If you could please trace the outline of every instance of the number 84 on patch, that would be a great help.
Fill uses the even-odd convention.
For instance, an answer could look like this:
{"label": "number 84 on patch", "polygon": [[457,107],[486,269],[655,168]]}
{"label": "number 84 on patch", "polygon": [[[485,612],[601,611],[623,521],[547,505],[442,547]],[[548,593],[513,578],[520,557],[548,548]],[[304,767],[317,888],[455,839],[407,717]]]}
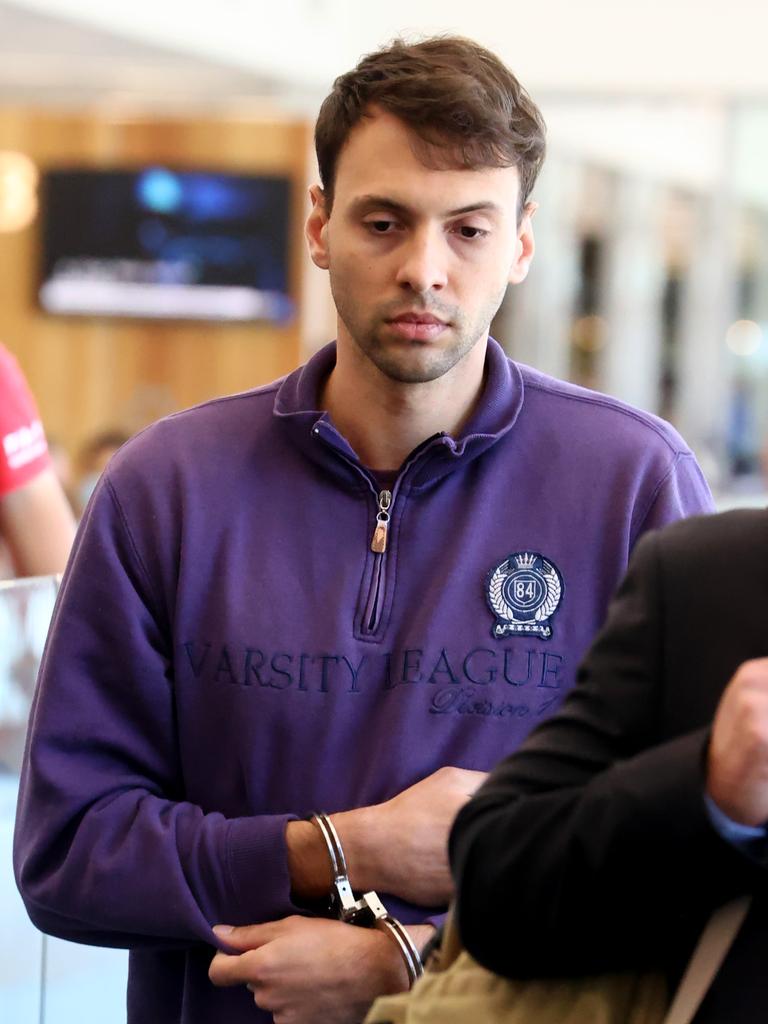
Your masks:
{"label": "number 84 on patch", "polygon": [[555,565],[537,552],[518,552],[512,554],[488,574],[486,581],[486,594],[489,605],[496,618],[490,634],[498,639],[511,634],[524,635],[536,635],[548,640],[552,635],[552,619],[562,600],[564,586],[561,574]]}

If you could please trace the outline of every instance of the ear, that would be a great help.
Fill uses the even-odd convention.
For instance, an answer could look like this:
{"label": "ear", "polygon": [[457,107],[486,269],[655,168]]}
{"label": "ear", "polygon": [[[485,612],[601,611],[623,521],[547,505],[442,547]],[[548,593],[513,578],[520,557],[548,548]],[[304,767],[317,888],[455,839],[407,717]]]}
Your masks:
{"label": "ear", "polygon": [[538,207],[538,203],[532,201],[527,203],[523,211],[518,228],[515,246],[515,256],[511,266],[508,279],[511,284],[519,284],[526,278],[535,249],[535,244],[532,223],[532,219]]}
{"label": "ear", "polygon": [[329,216],[326,210],[324,193],[320,185],[312,185],[309,190],[309,196],[312,204],[312,208],[305,226],[305,234],[311,259],[320,269],[329,269],[329,255],[327,239],[327,232]]}

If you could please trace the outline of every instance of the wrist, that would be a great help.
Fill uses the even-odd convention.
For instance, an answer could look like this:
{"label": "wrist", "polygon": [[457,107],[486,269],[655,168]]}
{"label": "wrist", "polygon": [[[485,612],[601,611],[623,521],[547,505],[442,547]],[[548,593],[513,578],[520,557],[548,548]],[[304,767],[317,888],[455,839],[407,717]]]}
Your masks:
{"label": "wrist", "polygon": [[745,814],[743,808],[719,801],[713,795],[709,790],[705,790],[704,797],[706,809],[711,822],[717,831],[727,839],[738,838],[764,838],[768,824],[768,814],[765,809],[757,812],[752,816]]}
{"label": "wrist", "polygon": [[431,924],[411,924],[404,926],[410,935],[421,956],[426,946],[436,933],[437,929],[435,925]]}
{"label": "wrist", "polygon": [[382,842],[379,806],[375,805],[331,815],[331,819],[337,831],[343,846],[346,858],[350,883],[356,891],[378,890],[388,892],[385,861],[380,852],[386,845]]}
{"label": "wrist", "polygon": [[301,820],[288,821],[285,834],[288,868],[291,884],[292,896],[300,901],[317,901],[326,896],[331,886],[331,869],[325,845],[317,830],[310,822]]}
{"label": "wrist", "polygon": [[377,995],[387,995],[408,991],[411,986],[410,977],[404,960],[398,949],[388,936],[377,930],[367,930],[370,937],[370,942],[377,951],[377,958],[379,966],[379,978],[377,986]]}

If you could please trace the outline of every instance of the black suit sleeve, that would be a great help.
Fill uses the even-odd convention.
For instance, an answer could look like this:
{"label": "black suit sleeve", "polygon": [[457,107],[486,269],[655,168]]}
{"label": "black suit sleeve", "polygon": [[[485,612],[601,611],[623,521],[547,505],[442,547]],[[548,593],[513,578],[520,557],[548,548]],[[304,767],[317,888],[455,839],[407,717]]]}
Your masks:
{"label": "black suit sleeve", "polygon": [[676,967],[677,958],[684,957],[710,909],[753,885],[757,868],[719,837],[710,824],[703,804],[703,761],[707,740],[706,727],[681,735],[665,735],[665,614],[659,534],[650,534],[637,547],[628,574],[610,608],[607,623],[581,667],[578,684],[556,716],[538,728],[518,752],[498,766],[475,797],[460,813],[451,835],[450,852],[458,893],[458,925],[464,945],[482,964],[508,977],[588,973],[646,966]]}

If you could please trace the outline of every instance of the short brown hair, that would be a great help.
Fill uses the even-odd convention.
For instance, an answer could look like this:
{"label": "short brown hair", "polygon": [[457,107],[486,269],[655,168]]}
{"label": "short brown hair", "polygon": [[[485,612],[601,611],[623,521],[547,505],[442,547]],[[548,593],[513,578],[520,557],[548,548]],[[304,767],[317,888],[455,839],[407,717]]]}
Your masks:
{"label": "short brown hair", "polygon": [[332,207],[337,161],[352,129],[374,104],[402,120],[421,142],[419,156],[427,166],[468,168],[516,166],[520,179],[520,208],[527,201],[543,161],[545,150],[545,126],[541,113],[514,75],[493,53],[471,40],[454,36],[428,38],[412,45],[401,39],[363,58],[354,69],[336,79],[331,92],[321,106],[315,130],[315,144],[321,180],[328,208]]}

